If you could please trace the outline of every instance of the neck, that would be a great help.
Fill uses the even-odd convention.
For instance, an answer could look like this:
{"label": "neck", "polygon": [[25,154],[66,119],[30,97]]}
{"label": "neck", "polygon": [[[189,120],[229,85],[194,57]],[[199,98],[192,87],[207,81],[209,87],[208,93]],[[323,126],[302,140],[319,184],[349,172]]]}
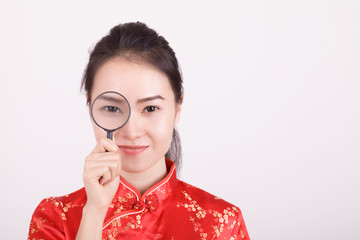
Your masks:
{"label": "neck", "polygon": [[122,171],[121,173],[121,177],[125,179],[125,180],[139,191],[141,195],[143,194],[150,188],[165,177],[167,174],[166,160],[160,160],[153,166],[146,170],[142,172],[137,173],[133,173]]}

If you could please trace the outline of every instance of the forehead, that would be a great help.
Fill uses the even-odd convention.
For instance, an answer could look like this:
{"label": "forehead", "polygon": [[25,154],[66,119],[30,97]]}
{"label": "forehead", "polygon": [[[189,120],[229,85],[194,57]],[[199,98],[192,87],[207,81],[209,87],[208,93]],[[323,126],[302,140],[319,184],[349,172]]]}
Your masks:
{"label": "forehead", "polygon": [[107,61],[102,65],[101,65],[95,74],[93,88],[91,94],[92,100],[100,94],[106,91],[115,91],[122,94],[130,101],[135,101],[141,98],[148,97],[156,95],[160,95],[166,98],[174,99],[174,95],[169,80],[166,75],[154,67],[142,62],[133,62],[120,57],[116,57]]}

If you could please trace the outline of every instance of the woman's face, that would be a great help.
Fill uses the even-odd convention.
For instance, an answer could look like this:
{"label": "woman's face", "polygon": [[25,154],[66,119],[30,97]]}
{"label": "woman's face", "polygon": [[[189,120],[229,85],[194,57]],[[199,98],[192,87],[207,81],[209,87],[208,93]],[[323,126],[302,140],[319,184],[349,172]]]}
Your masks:
{"label": "woman's face", "polygon": [[[143,172],[149,169],[163,159],[171,144],[173,129],[179,118],[180,114],[181,106],[175,102],[174,94],[169,81],[165,74],[159,71],[155,68],[146,64],[132,62],[120,57],[110,59],[106,62],[98,69],[94,78],[94,84],[91,94],[92,98],[91,102],[100,94],[106,91],[115,91],[120,93],[126,97],[131,107],[131,115],[126,125],[113,133],[114,139],[119,148],[122,159],[122,170],[131,173],[136,173]],[[92,122],[97,142],[106,137],[106,132],[102,129]]]}

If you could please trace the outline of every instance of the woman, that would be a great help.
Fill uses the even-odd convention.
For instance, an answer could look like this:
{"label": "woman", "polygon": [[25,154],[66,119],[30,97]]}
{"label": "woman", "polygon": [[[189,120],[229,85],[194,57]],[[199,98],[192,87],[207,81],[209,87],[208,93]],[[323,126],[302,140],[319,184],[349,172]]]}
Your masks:
{"label": "woman", "polygon": [[[98,42],[90,55],[89,62],[85,70],[82,85],[85,90],[88,104],[90,109],[95,98],[106,91],[117,91],[126,97],[131,107],[131,116],[124,126],[113,133],[113,139],[106,138],[106,132],[92,121],[97,144],[85,161],[83,174],[84,188],[65,196],[44,199],[35,210],[31,221],[28,239],[75,239],[79,240],[104,239],[249,239],[244,221],[240,209],[221,199],[177,179],[175,169],[180,166],[180,143],[175,127],[180,117],[183,96],[182,79],[175,54],[166,40],[144,24],[138,22],[115,26],[110,33]],[[106,108],[110,112],[118,110]]]}

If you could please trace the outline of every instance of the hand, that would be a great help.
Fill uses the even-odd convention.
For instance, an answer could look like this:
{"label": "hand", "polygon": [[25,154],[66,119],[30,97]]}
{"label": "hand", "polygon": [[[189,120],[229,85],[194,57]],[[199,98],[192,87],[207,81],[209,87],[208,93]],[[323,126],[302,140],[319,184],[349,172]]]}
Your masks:
{"label": "hand", "polygon": [[96,210],[105,214],[118,188],[120,180],[121,158],[118,147],[113,140],[102,138],[91,153],[86,159],[85,162],[83,176],[83,180],[87,196],[86,208]]}

